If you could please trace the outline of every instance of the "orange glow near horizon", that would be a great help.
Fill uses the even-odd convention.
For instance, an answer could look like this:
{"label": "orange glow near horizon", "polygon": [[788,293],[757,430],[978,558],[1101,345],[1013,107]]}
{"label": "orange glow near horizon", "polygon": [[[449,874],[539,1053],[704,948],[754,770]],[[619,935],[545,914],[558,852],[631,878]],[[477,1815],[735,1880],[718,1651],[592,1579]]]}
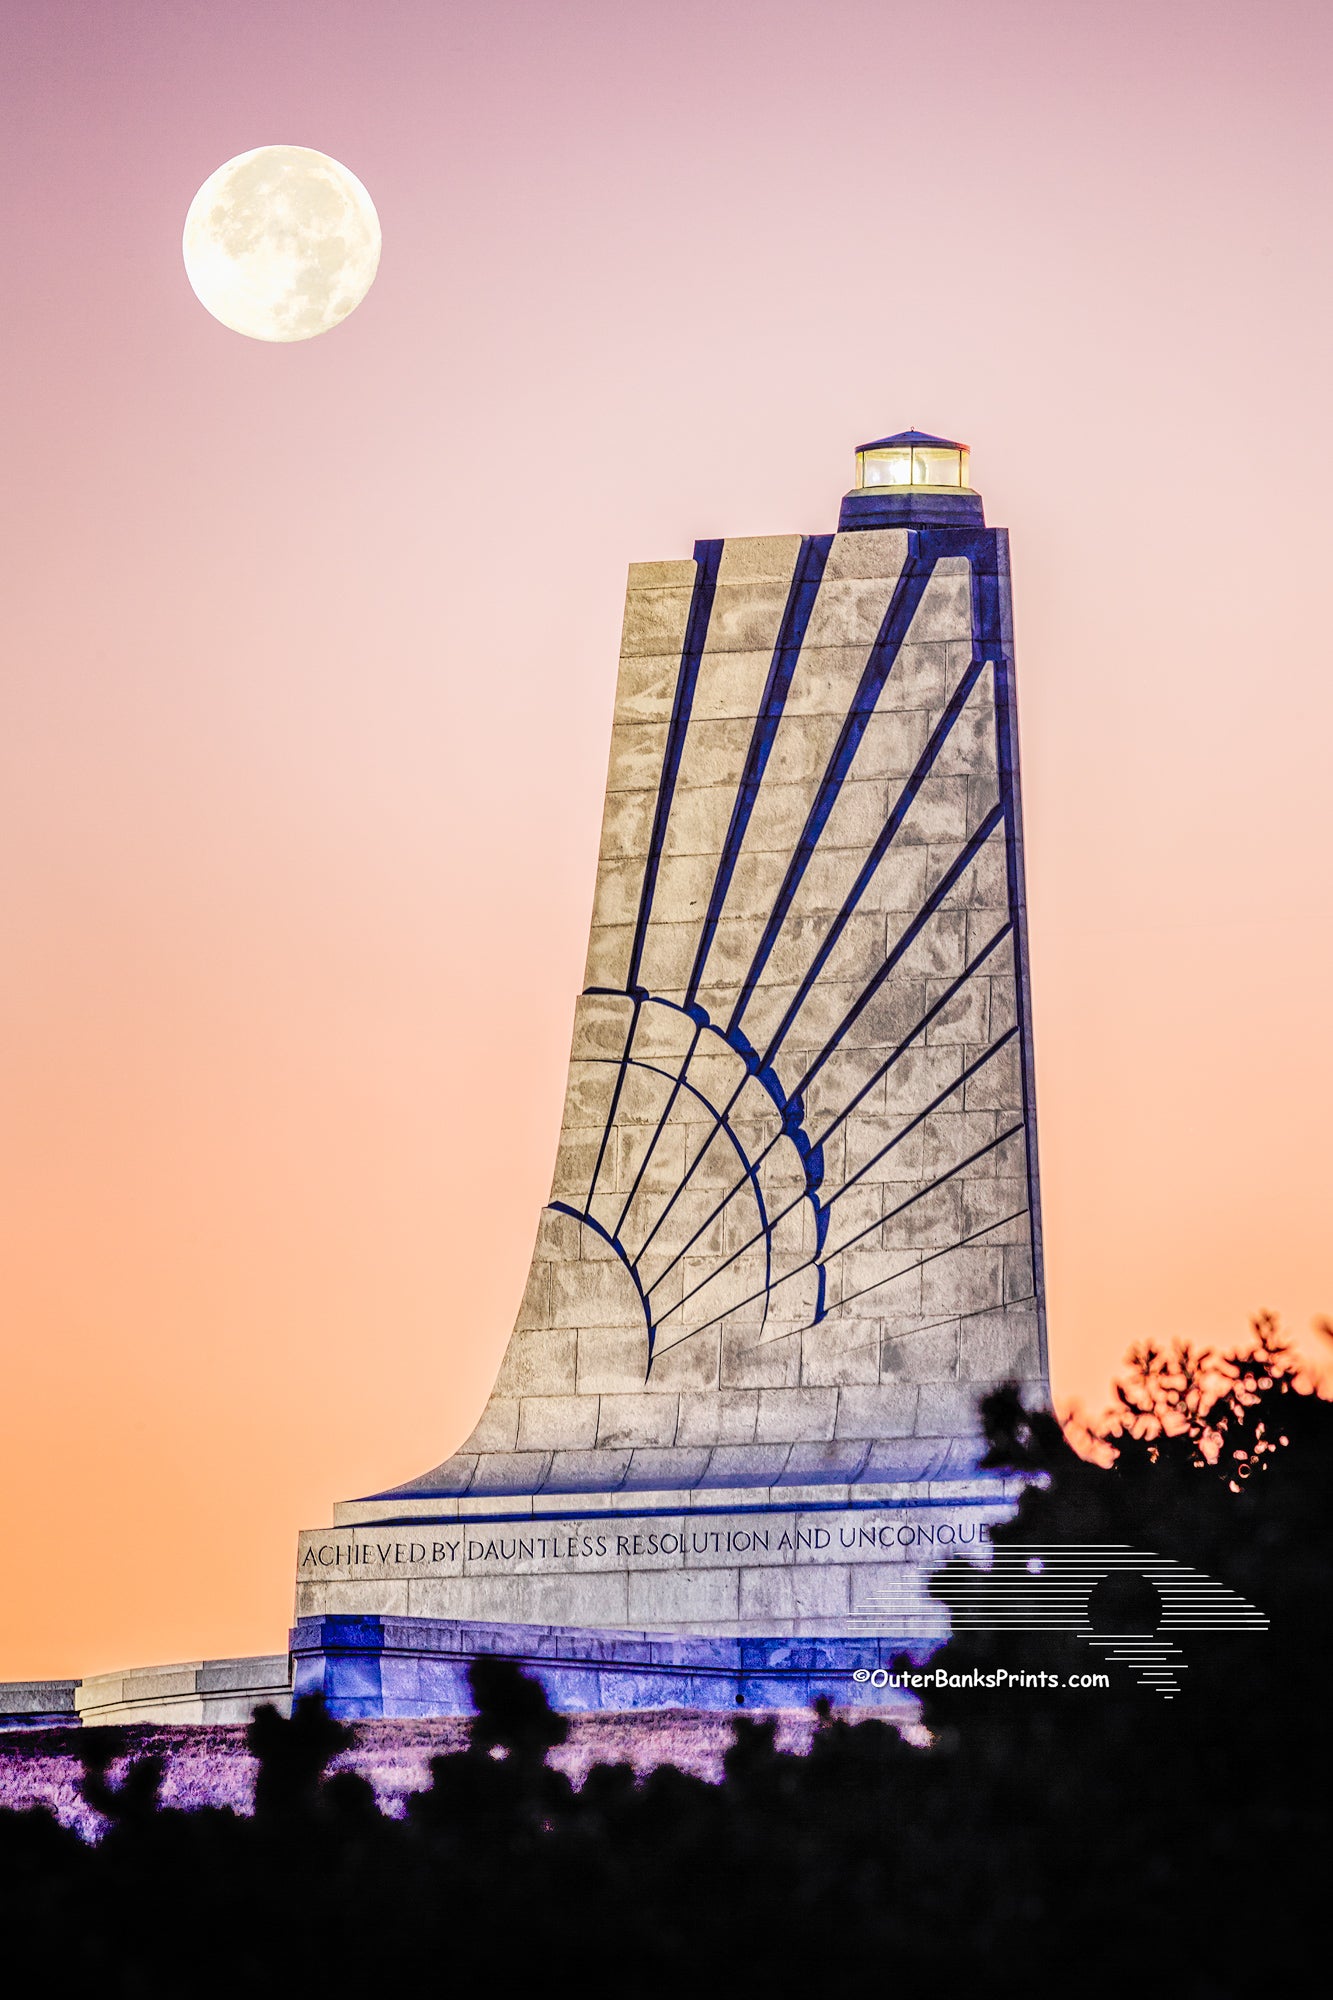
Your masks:
{"label": "orange glow near horizon", "polygon": [[[1099,1411],[1127,1346],[1147,1336],[1232,1346],[1267,1307],[1322,1360],[1310,1322],[1333,1309],[1329,1198],[1333,682],[1326,625],[1332,268],[1311,234],[1333,161],[1323,97],[1333,17],[1305,4],[1007,5],[829,0],[816,41],[795,4],[682,0],[670,9],[293,0],[181,10],[163,0],[71,1],[14,18],[1,124],[12,213],[0,862],[0,1250],[8,1419],[1,1679],[284,1648],[297,1528],[440,1461],[469,1429],[509,1333],[550,1172],[589,915],[626,563],[687,554],[695,537],[830,529],[860,440],[914,425],[971,441],[971,480],[1012,538],[1051,1354],[1056,1400]],[[198,307],[179,263],[184,208],[208,172],[245,147],[279,141],[327,150],[366,183],[384,226],[380,276],[344,326],[294,348],[244,341]],[[891,118],[866,119],[866,77],[880,77]]]}

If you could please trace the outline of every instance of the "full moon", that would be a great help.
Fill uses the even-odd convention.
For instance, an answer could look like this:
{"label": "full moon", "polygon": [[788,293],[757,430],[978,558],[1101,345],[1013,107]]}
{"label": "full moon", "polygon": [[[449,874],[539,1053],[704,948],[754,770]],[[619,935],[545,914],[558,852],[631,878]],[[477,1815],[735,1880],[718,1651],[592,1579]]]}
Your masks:
{"label": "full moon", "polygon": [[183,255],[188,280],[201,303],[224,326],[254,339],[293,343],[325,332],[346,318],[364,298],[378,270],[382,235],[374,206],[363,184],[341,163],[313,149],[290,146],[266,146],[242,153],[226,162],[203,183],[190,205],[184,226]]}

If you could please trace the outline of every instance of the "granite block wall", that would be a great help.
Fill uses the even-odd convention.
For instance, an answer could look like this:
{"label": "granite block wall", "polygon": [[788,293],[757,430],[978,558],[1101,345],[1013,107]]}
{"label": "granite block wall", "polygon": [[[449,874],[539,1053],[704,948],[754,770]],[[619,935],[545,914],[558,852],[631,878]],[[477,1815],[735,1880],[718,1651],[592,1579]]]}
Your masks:
{"label": "granite block wall", "polygon": [[978,1394],[1007,1377],[1046,1394],[1006,539],[1000,530],[881,530],[699,543],[693,560],[633,565],[627,596],[595,905],[554,1178],[517,1324],[488,1405],[464,1447],[401,1494],[508,1494],[832,1479],[937,1475],[975,1433]]}

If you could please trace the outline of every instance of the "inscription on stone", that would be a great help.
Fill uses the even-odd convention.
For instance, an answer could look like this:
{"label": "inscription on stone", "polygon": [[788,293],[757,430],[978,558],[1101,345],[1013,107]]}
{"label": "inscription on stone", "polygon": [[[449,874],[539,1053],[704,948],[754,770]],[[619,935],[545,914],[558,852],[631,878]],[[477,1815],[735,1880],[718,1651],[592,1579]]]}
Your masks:
{"label": "inscription on stone", "polygon": [[546,1563],[622,1563],[644,1558],[719,1559],[742,1557],[797,1561],[832,1555],[882,1558],[904,1552],[940,1551],[941,1558],[975,1548],[987,1538],[990,1524],[978,1519],[919,1523],[896,1521],[868,1522],[843,1520],[833,1525],[707,1529],[691,1524],[630,1532],[495,1533],[491,1528],[407,1540],[382,1538],[310,1541],[299,1558],[301,1572],[331,1568],[352,1572],[370,1565],[377,1569],[448,1570],[475,1564],[505,1567],[531,1566]]}

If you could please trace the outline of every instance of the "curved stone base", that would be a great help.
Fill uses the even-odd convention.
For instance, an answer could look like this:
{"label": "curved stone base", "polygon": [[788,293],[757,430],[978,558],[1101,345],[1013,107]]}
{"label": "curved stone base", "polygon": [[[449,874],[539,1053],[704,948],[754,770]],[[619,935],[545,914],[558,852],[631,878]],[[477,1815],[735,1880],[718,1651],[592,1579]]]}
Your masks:
{"label": "curved stone base", "polygon": [[85,1726],[108,1724],[227,1724],[248,1722],[257,1707],[270,1703],[286,1715],[290,1709],[290,1676],[287,1656],[276,1655],[187,1662],[88,1676],[79,1683],[74,1699],[80,1720]]}

